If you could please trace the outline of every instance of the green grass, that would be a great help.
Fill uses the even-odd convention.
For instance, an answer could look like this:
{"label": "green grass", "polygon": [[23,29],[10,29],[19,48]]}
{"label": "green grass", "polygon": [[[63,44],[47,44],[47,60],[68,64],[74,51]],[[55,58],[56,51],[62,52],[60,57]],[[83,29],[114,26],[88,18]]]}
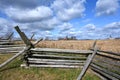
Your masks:
{"label": "green grass", "polygon": [[[80,73],[81,69],[69,69],[53,68],[32,68],[24,69],[26,68],[22,68],[21,69],[20,64],[23,62],[18,59],[20,58],[18,58],[6,66],[4,68],[0,69],[0,80],[76,80],[76,79]],[[101,80],[98,76],[94,75],[92,71],[90,70],[88,70],[86,75],[84,76],[83,80]],[[0,60],[1,58],[0,63],[1,63],[7,59],[8,58],[12,56],[13,55],[8,54],[10,55],[0,55]]]}

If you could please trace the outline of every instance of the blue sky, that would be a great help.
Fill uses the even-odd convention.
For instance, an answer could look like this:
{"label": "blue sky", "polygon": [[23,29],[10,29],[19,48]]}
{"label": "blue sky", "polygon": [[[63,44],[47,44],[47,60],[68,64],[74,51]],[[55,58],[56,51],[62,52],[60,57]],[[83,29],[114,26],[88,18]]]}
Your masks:
{"label": "blue sky", "polygon": [[31,36],[34,32],[35,34],[35,38],[39,38],[43,37],[43,38],[47,37],[55,39],[59,37],[71,36],[75,36],[79,39],[102,39],[109,38],[110,34],[113,38],[118,37],[120,37],[120,0],[0,0],[0,36],[2,36],[6,34],[7,33],[13,32],[15,33],[14,35],[15,37],[19,37],[17,33],[14,29],[14,26],[18,25],[27,35],[27,36]]}

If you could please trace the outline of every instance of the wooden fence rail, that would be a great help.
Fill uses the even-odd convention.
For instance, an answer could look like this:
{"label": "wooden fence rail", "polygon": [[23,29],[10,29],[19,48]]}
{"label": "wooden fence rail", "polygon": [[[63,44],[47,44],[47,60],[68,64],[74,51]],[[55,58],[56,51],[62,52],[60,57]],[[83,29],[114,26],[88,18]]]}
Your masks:
{"label": "wooden fence rail", "polygon": [[66,49],[62,49],[48,48],[35,48],[30,50],[32,51],[30,52],[37,53],[43,52],[50,53],[58,53],[63,54],[61,53],[66,54],[74,54],[87,55],[91,54],[93,51],[89,50],[76,50]]}
{"label": "wooden fence rail", "polygon": [[99,50],[98,49],[97,54],[94,59],[91,65],[91,69],[99,74],[103,76],[108,80],[120,80],[120,57],[119,53],[117,53],[106,51]]}
{"label": "wooden fence rail", "polygon": [[14,44],[14,41],[4,40],[0,40],[0,53],[4,54],[5,53],[17,53],[25,48],[24,46],[26,45],[18,45]]}
{"label": "wooden fence rail", "polygon": [[[116,53],[114,52],[101,50],[97,50],[97,52],[102,53],[103,53],[111,55],[120,56],[120,53]],[[92,50],[93,52],[93,49],[89,49]]]}

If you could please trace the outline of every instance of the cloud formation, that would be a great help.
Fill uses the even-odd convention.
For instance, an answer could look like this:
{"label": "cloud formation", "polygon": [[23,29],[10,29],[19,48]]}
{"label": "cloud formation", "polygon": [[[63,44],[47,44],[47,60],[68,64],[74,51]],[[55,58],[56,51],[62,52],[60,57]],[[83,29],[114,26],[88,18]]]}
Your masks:
{"label": "cloud formation", "polygon": [[118,10],[119,6],[119,0],[98,0],[96,3],[96,16],[106,15],[110,15],[114,13]]}
{"label": "cloud formation", "polygon": [[65,35],[70,36],[75,36],[80,39],[100,39],[109,38],[110,34],[112,37],[120,37],[119,32],[120,34],[120,22],[115,22],[107,24],[102,27],[98,27],[98,26],[91,23],[89,24],[85,24],[87,25],[82,26],[78,29],[76,29],[73,27],[72,27],[67,30],[60,33],[59,34],[59,35],[64,37]]}
{"label": "cloud formation", "polygon": [[110,23],[106,25],[105,26],[102,31],[105,32],[106,32],[107,35],[119,36],[120,30],[120,22],[113,22],[111,23]]}
{"label": "cloud formation", "polygon": [[[28,0],[25,1],[21,0],[15,1],[11,1],[7,3],[6,4],[7,0],[3,0],[5,1],[0,1],[1,7],[3,7],[3,9],[1,8],[0,7],[1,11],[5,12],[5,14],[17,24],[22,26],[25,27],[21,29],[27,29],[31,31],[31,30],[33,31],[33,29],[43,30],[53,30],[55,27],[62,26],[63,23],[67,21],[71,20],[75,18],[81,17],[85,14],[83,13],[85,10],[85,5],[84,7],[85,0],[75,0],[77,1],[71,0],[54,0],[45,2],[45,0],[40,0],[42,1],[34,0],[33,2],[33,0],[29,2]],[[66,26],[66,29],[70,27],[68,26]],[[27,4],[29,5],[24,5]],[[34,30],[35,31],[37,30]]]}
{"label": "cloud formation", "polygon": [[6,9],[5,11],[8,16],[16,22],[26,23],[27,22],[34,22],[44,20],[52,16],[53,13],[51,9],[47,7],[43,6],[38,6],[40,7],[37,7],[33,9],[23,9],[15,8],[11,7]]}
{"label": "cloud formation", "polygon": [[57,27],[61,30],[59,31],[62,32],[69,30],[73,27],[72,24],[68,23],[64,23],[60,25]]}
{"label": "cloud formation", "polygon": [[56,15],[60,20],[65,21],[72,20],[70,19],[81,17],[85,14],[82,13],[85,11],[85,5],[84,7],[85,0],[55,0],[53,4],[51,6],[53,9],[55,13],[56,11]]}
{"label": "cloud formation", "polygon": [[[112,34],[116,35],[114,36],[119,36],[118,33],[120,33],[120,23],[118,20],[113,22],[111,21],[107,21],[110,22],[112,23],[107,23],[107,22],[103,25],[101,26],[97,26],[100,24],[96,24],[97,21],[93,20],[91,15],[88,15],[86,12],[87,8],[85,4],[87,1],[88,0],[29,0],[31,1],[27,0],[0,0],[0,17],[1,17],[1,12],[2,12],[6,15],[1,18],[0,19],[0,32],[6,32],[11,31],[13,30],[13,26],[19,25],[22,30],[28,35],[35,33],[37,37],[55,37],[53,38],[68,36],[76,36],[80,39],[92,39],[105,38]],[[106,15],[110,15],[116,12],[119,8],[119,1],[117,0],[97,0],[95,9],[96,9],[96,16]],[[87,15],[87,18],[83,18],[86,17]],[[95,24],[94,22],[91,21],[95,21]],[[83,24],[80,23],[82,22]]]}

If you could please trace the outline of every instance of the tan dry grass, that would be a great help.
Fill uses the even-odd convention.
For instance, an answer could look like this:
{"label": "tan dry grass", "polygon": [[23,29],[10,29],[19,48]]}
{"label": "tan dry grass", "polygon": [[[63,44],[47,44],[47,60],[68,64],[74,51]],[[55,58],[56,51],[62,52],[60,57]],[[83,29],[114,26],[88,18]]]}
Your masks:
{"label": "tan dry grass", "polygon": [[[76,49],[83,50],[90,49],[92,46],[94,42],[94,40],[63,40],[59,41],[42,41],[35,47],[48,48],[54,48],[69,49]],[[97,46],[99,49],[109,51],[116,52],[120,53],[120,40],[98,40],[97,42]]]}
{"label": "tan dry grass", "polygon": [[[76,49],[83,50],[90,49],[92,46],[95,40],[61,40],[59,41],[42,41],[35,47],[48,48],[54,48],[69,49]],[[112,40],[97,40],[97,46],[99,49],[109,51],[116,52],[120,53],[120,39],[116,40],[114,39]],[[15,44],[23,44],[23,41],[16,41]],[[33,40],[32,42],[34,42]]]}
{"label": "tan dry grass", "polygon": [[0,64],[7,60],[15,54],[0,54]]}

